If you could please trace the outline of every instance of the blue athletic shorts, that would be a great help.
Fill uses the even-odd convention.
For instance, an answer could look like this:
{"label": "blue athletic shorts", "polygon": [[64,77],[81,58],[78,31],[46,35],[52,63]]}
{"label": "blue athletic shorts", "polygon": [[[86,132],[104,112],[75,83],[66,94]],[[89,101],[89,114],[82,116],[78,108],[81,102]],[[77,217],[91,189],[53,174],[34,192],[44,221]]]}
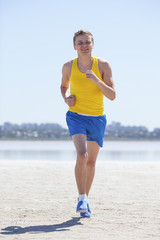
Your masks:
{"label": "blue athletic shorts", "polygon": [[71,136],[77,134],[85,134],[87,137],[87,141],[96,141],[101,148],[103,145],[103,139],[106,125],[107,121],[106,119],[106,115],[98,116],[88,116],[79,114],[74,112],[68,111],[66,114],[66,120],[69,130]]}

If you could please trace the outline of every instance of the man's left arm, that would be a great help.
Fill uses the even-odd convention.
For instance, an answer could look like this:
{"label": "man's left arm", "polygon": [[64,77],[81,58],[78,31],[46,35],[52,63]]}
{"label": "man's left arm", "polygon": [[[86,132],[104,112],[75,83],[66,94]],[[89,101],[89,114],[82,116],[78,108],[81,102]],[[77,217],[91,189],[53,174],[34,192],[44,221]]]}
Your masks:
{"label": "man's left arm", "polygon": [[112,75],[112,71],[110,65],[105,61],[101,62],[100,61],[99,67],[101,68],[102,76],[103,81],[97,77],[93,71],[89,70],[86,73],[86,77],[93,82],[97,84],[97,85],[104,95],[104,96],[113,101],[116,97],[116,94],[113,80]]}

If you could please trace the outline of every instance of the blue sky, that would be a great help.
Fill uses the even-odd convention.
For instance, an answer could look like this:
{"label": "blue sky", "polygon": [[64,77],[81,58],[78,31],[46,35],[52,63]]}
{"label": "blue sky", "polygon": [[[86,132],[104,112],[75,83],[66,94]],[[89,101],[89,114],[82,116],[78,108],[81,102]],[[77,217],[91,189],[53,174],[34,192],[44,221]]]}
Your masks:
{"label": "blue sky", "polygon": [[86,29],[93,33],[95,41],[95,47],[93,51],[93,55],[107,60],[111,64],[117,95],[116,100],[112,102],[106,98],[104,99],[105,109],[109,124],[113,121],[118,121],[125,125],[142,125],[147,126],[151,130],[156,127],[160,127],[160,112],[159,110],[160,100],[160,1],[158,0],[145,0],[125,1],[113,0],[85,1],[61,0],[57,1],[45,0],[25,0],[21,1],[1,0],[0,3],[0,124],[6,122],[19,123],[59,123],[66,128],[65,117],[67,107],[60,95],[61,71],[62,67],[65,62],[78,56],[73,48],[72,40],[74,32],[80,29]]}

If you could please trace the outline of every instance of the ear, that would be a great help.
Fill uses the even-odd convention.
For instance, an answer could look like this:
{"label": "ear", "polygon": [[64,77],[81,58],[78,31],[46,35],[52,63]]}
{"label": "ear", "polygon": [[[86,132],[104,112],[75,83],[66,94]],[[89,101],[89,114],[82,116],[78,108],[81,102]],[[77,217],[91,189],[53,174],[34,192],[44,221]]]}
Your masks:
{"label": "ear", "polygon": [[77,50],[76,46],[77,45],[73,44],[74,50]]}
{"label": "ear", "polygon": [[94,49],[94,40],[92,38],[91,42],[92,40],[92,49]]}

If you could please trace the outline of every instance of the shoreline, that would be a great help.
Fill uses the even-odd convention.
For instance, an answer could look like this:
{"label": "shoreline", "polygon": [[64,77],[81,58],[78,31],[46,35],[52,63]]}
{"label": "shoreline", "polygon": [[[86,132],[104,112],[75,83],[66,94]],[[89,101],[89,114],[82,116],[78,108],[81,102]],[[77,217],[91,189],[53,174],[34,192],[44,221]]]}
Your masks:
{"label": "shoreline", "polygon": [[[65,142],[68,141],[72,141],[72,138],[66,139],[34,139],[36,138],[30,139],[11,139],[13,138],[4,139],[0,138],[0,141],[23,141],[21,142],[27,141],[25,142],[32,141],[36,141],[34,142],[43,141],[43,142],[46,141],[50,142],[59,141]],[[129,142],[144,142],[142,141],[147,142],[160,142],[160,139],[138,139],[140,138],[134,139],[123,138],[121,139],[105,139],[104,137],[104,142],[126,142],[124,141]]]}

